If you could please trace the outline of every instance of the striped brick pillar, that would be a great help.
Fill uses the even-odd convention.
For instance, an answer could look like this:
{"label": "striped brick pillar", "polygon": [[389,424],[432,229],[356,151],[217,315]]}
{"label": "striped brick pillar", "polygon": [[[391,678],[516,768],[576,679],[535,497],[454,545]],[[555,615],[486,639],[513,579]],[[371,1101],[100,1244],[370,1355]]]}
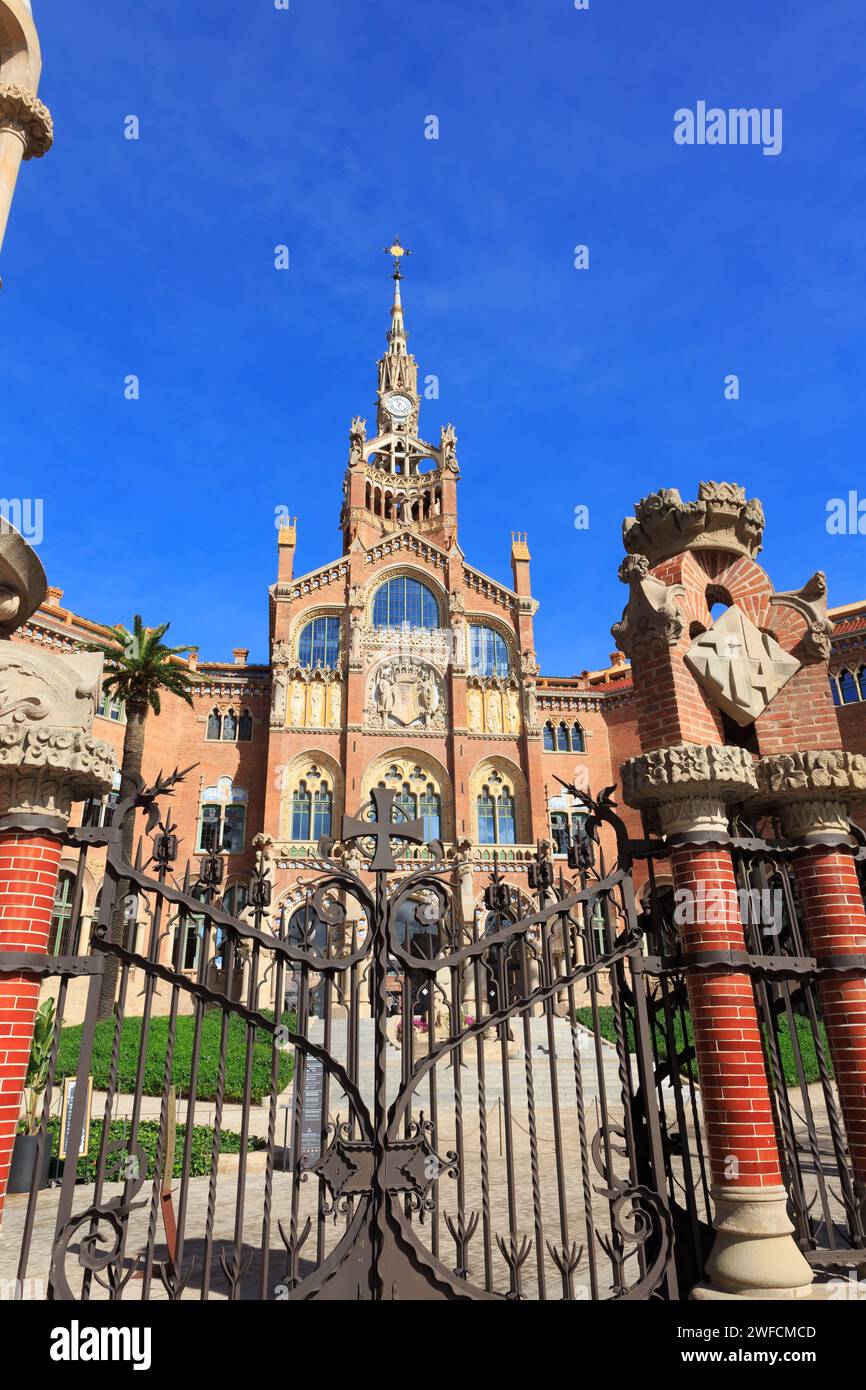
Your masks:
{"label": "striped brick pillar", "polygon": [[809,1296],[813,1273],[793,1240],[779,1158],[770,1094],[752,981],[746,973],[711,968],[721,964],[721,954],[746,951],[733,864],[725,845],[729,837],[727,806],[753,793],[756,785],[750,754],[738,747],[683,744],[633,758],[621,767],[625,801],[655,812],[672,850],[671,861],[676,907],[674,919],[679,931],[692,1020],[706,1145],[710,1162],[716,1238],[705,1272],[707,1283],[692,1291],[695,1298],[785,1299]]}
{"label": "striped brick pillar", "polygon": [[[50,927],[62,849],[62,842],[57,836],[19,832],[0,834],[0,954],[21,953],[44,955],[48,948]],[[0,1216],[7,1184],[22,1096],[28,1065],[35,1013],[39,1003],[40,977],[25,970],[0,976]]]}
{"label": "striped brick pillar", "polygon": [[[803,845],[794,863],[807,944],[820,965],[866,965],[866,909],[851,854],[850,809],[863,803],[866,790],[866,757],[834,749],[763,757],[757,767],[761,795],[768,807],[780,815],[784,836]],[[866,1193],[866,977],[829,975],[819,980],[818,990],[855,1178]]]}

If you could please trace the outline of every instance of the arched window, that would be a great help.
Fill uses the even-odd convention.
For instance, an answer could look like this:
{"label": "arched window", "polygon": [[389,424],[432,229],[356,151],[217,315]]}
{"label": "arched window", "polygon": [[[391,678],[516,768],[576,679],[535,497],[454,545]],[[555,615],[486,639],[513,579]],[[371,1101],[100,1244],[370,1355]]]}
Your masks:
{"label": "arched window", "polygon": [[237,717],[234,709],[229,709],[225,715],[223,721],[223,728],[222,735],[223,741],[235,741],[237,737]]}
{"label": "arched window", "polygon": [[292,816],[291,839],[297,841],[308,841],[310,837],[312,799],[306,782],[301,782],[293,794],[292,803]]}
{"label": "arched window", "polygon": [[238,722],[238,741],[251,741],[253,730],[253,719],[249,710],[244,710]]}
{"label": "arched window", "polygon": [[70,938],[75,880],[75,874],[66,870],[61,870],[58,876],[51,921],[50,944],[50,953],[54,955],[75,955],[77,952],[79,924],[75,924],[75,940]]}
{"label": "arched window", "polygon": [[222,720],[218,709],[214,708],[208,716],[206,738],[209,740],[219,740],[222,735]]}
{"label": "arched window", "polygon": [[845,704],[856,702],[860,699],[860,694],[857,682],[853,672],[847,668],[839,673],[839,685],[842,703]]}
{"label": "arched window", "polygon": [[420,798],[419,811],[424,827],[424,836],[426,841],[440,839],[441,819],[441,800],[431,783],[428,785]]}
{"label": "arched window", "polygon": [[585,736],[582,727],[576,720],[572,725],[571,734],[571,750],[574,752],[585,752]]}
{"label": "arched window", "polygon": [[399,627],[405,625],[414,628],[432,629],[439,627],[439,607],[434,594],[417,580],[404,576],[399,576],[385,582],[376,592],[373,605],[373,625],[377,627]]}
{"label": "arched window", "polygon": [[841,699],[838,681],[834,675],[830,675],[830,683],[831,693],[834,705],[839,706],[841,703]]}
{"label": "arched window", "polygon": [[508,676],[510,669],[508,646],[503,637],[491,627],[479,624],[470,624],[470,673],[485,676]]}
{"label": "arched window", "polygon": [[485,785],[477,799],[478,839],[479,844],[516,844],[516,808],[513,794],[508,787],[502,786],[493,791]]}
{"label": "arched window", "polygon": [[568,728],[563,720],[557,727],[556,736],[557,751],[569,751],[570,747],[570,741]]}
{"label": "arched window", "polygon": [[545,751],[555,751],[555,739],[553,726],[551,722],[547,721],[544,725],[543,730],[543,747]]}
{"label": "arched window", "polygon": [[327,668],[336,668],[339,660],[339,647],[340,621],[338,617],[317,617],[307,624],[301,632],[298,647],[298,664],[304,669]]}
{"label": "arched window", "polygon": [[248,886],[241,883],[234,884],[227,888],[223,896],[222,905],[225,911],[236,916],[242,912],[248,903]]}
{"label": "arched window", "polygon": [[323,782],[315,792],[313,798],[313,810],[312,839],[317,840],[322,836],[329,836],[331,831],[333,804],[333,798],[327,784]]}
{"label": "arched window", "polygon": [[[404,819],[409,820],[415,819],[417,815],[417,799],[408,784],[404,783],[395,797],[394,806]],[[398,813],[397,819],[402,818]]]}

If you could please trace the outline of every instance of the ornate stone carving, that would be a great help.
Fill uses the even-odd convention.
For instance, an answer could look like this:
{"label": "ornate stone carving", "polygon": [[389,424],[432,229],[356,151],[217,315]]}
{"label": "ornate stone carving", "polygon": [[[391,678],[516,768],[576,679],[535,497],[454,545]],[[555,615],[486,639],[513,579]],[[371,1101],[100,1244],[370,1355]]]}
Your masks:
{"label": "ornate stone carving", "polygon": [[649,574],[649,563],[643,554],[625,557],[619,568],[619,579],[630,586],[629,600],[623,612],[621,621],[612,626],[611,632],[619,648],[630,658],[660,646],[674,646],[682,635],[684,620],[677,600],[686,594],[683,585],[668,586]]}
{"label": "ornate stone carving", "polygon": [[457,435],[453,425],[449,424],[442,427],[440,441],[440,458],[443,469],[447,469],[459,476],[459,467],[456,456]]}
{"label": "ornate stone carving", "polygon": [[521,724],[520,707],[520,689],[516,678],[488,677],[471,676],[467,685],[467,722],[470,732],[496,734],[519,734]]}
{"label": "ornate stone carving", "polygon": [[727,826],[727,804],[747,799],[757,788],[752,756],[747,750],[727,745],[703,745],[682,743],[630,759],[620,768],[624,801],[634,807],[646,807],[659,810],[664,834],[681,834],[690,831],[724,831]]}
{"label": "ornate stone carving", "polygon": [[53,141],[53,123],[50,111],[30,90],[15,84],[0,82],[0,130],[12,129],[21,135],[24,142],[23,160],[42,156],[51,148]]}
{"label": "ornate stone carving", "polygon": [[270,722],[272,727],[282,727],[285,723],[286,715],[288,680],[286,670],[281,667],[276,667],[273,673],[272,682],[272,697],[271,718]]}
{"label": "ornate stone carving", "polygon": [[7,636],[25,623],[39,607],[47,593],[47,581],[43,567],[35,551],[13,527],[6,522],[0,528],[0,635]]}
{"label": "ornate stone carving", "polygon": [[770,598],[770,604],[793,609],[803,617],[808,627],[801,640],[802,648],[806,654],[818,660],[830,661],[833,625],[828,616],[827,585],[825,573],[820,571],[814,574],[800,590],[777,593]]}
{"label": "ornate stone carving", "polygon": [[651,569],[662,561],[685,550],[710,549],[727,551],[753,559],[760,552],[765,518],[759,499],[746,500],[744,488],[732,483],[700,482],[697,502],[684,503],[677,489],[663,489],[649,495],[636,504],[635,515],[623,521],[623,539],[628,553],[645,555]]}
{"label": "ornate stone carving", "polygon": [[281,639],[274,642],[272,648],[272,664],[287,663],[291,660],[291,649],[290,644],[287,640]]}
{"label": "ornate stone carving", "polygon": [[440,731],[445,729],[445,694],[442,680],[432,667],[415,661],[385,661],[378,669],[370,685],[366,715],[366,723],[368,728],[421,728]]}
{"label": "ornate stone carving", "polygon": [[355,467],[363,462],[364,447],[366,443],[366,421],[360,417],[354,417],[351,423],[350,432],[350,446],[349,467]]}
{"label": "ornate stone carving", "polygon": [[781,814],[785,834],[793,838],[822,831],[847,832],[849,825],[849,813],[866,805],[866,755],[839,750],[818,750],[794,752],[763,757],[755,762],[757,782],[756,802]]}
{"label": "ornate stone carving", "polygon": [[716,705],[743,726],[750,724],[763,712],[778,692],[800,668],[799,661],[783,650],[773,637],[759,630],[741,610],[734,606],[728,609],[708,630],[697,637],[685,656],[685,663]]}
{"label": "ornate stone carving", "polygon": [[[87,730],[41,724],[36,727],[6,724],[0,730],[0,814],[37,814],[68,819],[73,802],[103,795],[111,789],[117,766],[114,751]],[[61,665],[67,658],[56,656],[55,661]]]}

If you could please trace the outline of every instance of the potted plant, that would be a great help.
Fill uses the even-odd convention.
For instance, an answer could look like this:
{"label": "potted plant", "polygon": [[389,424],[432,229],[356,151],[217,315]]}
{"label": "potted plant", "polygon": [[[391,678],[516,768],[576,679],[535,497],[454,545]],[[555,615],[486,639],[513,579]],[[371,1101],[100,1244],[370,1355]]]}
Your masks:
{"label": "potted plant", "polygon": [[[54,1030],[55,1000],[46,998],[39,1007],[36,1014],[28,1068],[25,1081],[25,1116],[18,1122],[7,1189],[10,1193],[31,1191],[39,1141],[39,1132],[41,1125],[40,1100],[46,1088]],[[38,1186],[43,1189],[48,1183],[52,1147],[50,1133],[46,1133]]]}

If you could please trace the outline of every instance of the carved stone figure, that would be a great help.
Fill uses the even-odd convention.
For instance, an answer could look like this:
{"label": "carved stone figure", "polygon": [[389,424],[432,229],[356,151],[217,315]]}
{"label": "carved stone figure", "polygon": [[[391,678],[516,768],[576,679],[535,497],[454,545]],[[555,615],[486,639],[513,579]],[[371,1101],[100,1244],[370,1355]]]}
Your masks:
{"label": "carved stone figure", "polygon": [[518,690],[514,687],[509,687],[506,693],[506,712],[508,733],[518,733],[520,726],[520,711]]}
{"label": "carved stone figure", "polygon": [[456,455],[457,435],[453,425],[449,424],[441,429],[440,449],[443,468],[459,473]]}
{"label": "carved stone figure", "polygon": [[538,727],[538,714],[537,691],[534,682],[527,685],[525,691],[526,715],[527,726],[533,729]]}
{"label": "carved stone figure", "polygon": [[273,642],[272,653],[272,664],[287,663],[290,661],[290,644],[284,638]]}
{"label": "carved stone figure", "polygon": [[540,667],[533,653],[530,649],[526,649],[522,654],[521,661],[521,670],[523,675],[532,678],[539,674]]}
{"label": "carved stone figure", "polygon": [[287,676],[285,670],[281,668],[274,669],[272,681],[272,700],[271,723],[277,726],[281,726],[285,723],[287,695]]}
{"label": "carved stone figure", "polygon": [[321,681],[315,679],[310,686],[309,713],[310,717],[309,721],[311,725],[318,727],[323,724],[324,687]]}
{"label": "carved stone figure", "polygon": [[351,622],[350,635],[350,660],[353,665],[360,665],[362,656],[362,646],[363,628],[360,620],[355,620]]}
{"label": "carved stone figure", "polygon": [[350,429],[350,446],[349,467],[358,466],[363,460],[363,451],[366,440],[366,421],[359,417],[353,417]]}
{"label": "carved stone figure", "polygon": [[492,733],[500,733],[502,726],[501,713],[502,709],[500,692],[496,689],[487,691],[486,702],[487,730]]}
{"label": "carved stone figure", "polygon": [[799,591],[780,592],[770,597],[769,604],[790,608],[799,613],[806,623],[806,631],[801,640],[803,650],[807,656],[827,662],[831,654],[832,622],[828,616],[826,575],[819,570]]}
{"label": "carved stone figure", "polygon": [[482,705],[482,692],[477,686],[470,686],[467,691],[467,716],[469,728],[474,731],[481,731],[483,726]]}
{"label": "carved stone figure", "polygon": [[395,699],[395,692],[390,667],[385,666],[379,674],[376,689],[376,707],[382,717],[383,725],[387,728],[388,721],[394,707]]}
{"label": "carved stone figure", "polygon": [[340,682],[336,681],[330,685],[330,717],[329,722],[331,727],[339,727],[341,718],[342,692],[342,688]]}
{"label": "carved stone figure", "polygon": [[304,707],[305,703],[304,692],[304,686],[301,681],[293,681],[290,708],[292,725],[297,726],[303,725],[304,719]]}

